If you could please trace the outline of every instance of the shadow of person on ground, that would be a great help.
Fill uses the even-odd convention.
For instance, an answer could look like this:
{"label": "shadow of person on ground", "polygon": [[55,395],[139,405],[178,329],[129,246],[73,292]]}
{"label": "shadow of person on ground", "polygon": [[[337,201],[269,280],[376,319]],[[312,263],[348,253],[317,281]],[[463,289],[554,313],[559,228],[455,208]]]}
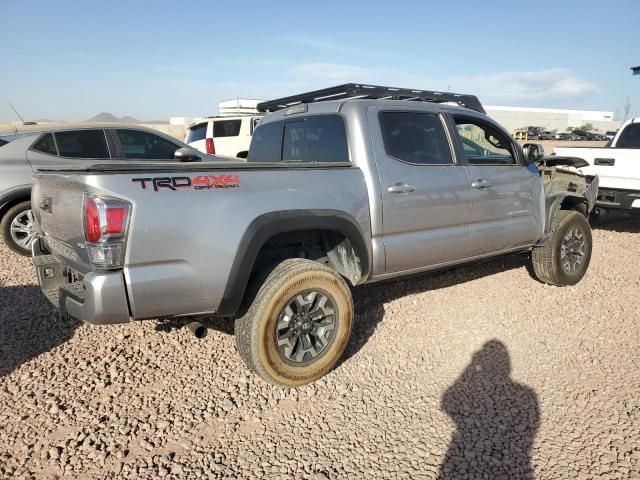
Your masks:
{"label": "shadow of person on ground", "polygon": [[511,368],[509,354],[505,345],[496,339],[485,344],[481,350],[475,353],[469,365],[455,382],[444,394],[441,401],[441,407],[455,423],[457,428],[454,433],[440,471],[439,479],[482,478],[498,480],[535,478],[531,458],[531,449],[539,424],[539,407],[536,394],[531,388],[513,381],[510,376]]}
{"label": "shadow of person on ground", "polygon": [[64,343],[72,337],[75,329],[79,326],[79,322],[62,322],[54,320],[53,309],[44,297],[38,286],[30,285],[26,286],[16,286],[0,287],[0,378],[6,376],[26,362]]}

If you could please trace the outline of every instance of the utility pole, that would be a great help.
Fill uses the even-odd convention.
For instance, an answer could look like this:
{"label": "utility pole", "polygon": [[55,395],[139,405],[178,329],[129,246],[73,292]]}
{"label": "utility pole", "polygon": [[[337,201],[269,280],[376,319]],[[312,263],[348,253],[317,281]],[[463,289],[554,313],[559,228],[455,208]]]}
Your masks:
{"label": "utility pole", "polygon": [[624,115],[623,122],[627,120],[628,117],[631,109],[631,103],[630,96],[628,96],[625,103],[624,110]]}

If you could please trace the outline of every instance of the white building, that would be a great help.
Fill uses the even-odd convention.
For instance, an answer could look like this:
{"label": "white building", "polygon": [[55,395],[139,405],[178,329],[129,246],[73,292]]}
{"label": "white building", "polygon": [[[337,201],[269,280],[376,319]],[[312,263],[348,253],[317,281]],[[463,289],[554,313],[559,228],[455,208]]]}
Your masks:
{"label": "white building", "polygon": [[601,111],[557,109],[498,106],[484,106],[489,115],[508,130],[512,132],[518,129],[530,126],[538,126],[548,130],[566,131],[568,127],[578,128],[587,123],[591,124],[595,130],[603,132],[618,129],[622,122],[613,120],[613,112]]}

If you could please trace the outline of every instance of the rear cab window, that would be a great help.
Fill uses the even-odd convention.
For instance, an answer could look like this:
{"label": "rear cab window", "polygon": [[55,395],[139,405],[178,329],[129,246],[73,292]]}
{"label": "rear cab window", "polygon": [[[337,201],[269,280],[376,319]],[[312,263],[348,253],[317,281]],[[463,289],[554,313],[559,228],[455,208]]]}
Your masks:
{"label": "rear cab window", "polygon": [[189,127],[185,143],[191,143],[197,141],[204,140],[206,137],[208,122],[205,122]]}
{"label": "rear cab window", "polygon": [[317,163],[336,163],[349,162],[348,147],[344,122],[340,115],[330,114],[312,115],[262,124],[257,127],[254,133],[249,151],[248,162],[284,162]]}
{"label": "rear cab window", "polygon": [[617,148],[640,148],[640,123],[633,123],[625,127],[621,133],[616,145]]}

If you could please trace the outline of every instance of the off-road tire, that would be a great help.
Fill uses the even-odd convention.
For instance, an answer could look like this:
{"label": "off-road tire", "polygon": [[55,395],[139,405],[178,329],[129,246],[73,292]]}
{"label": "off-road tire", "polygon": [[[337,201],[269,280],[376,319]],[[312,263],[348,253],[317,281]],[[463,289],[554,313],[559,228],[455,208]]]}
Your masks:
{"label": "off-road tire", "polygon": [[31,256],[32,254],[31,250],[24,248],[15,242],[11,236],[11,224],[16,217],[25,211],[31,209],[31,201],[24,201],[14,206],[7,211],[0,222],[0,231],[2,238],[2,240],[9,249],[18,254],[24,256]]}
{"label": "off-road tire", "polygon": [[[590,226],[586,218],[581,214],[575,211],[561,210],[557,214],[553,222],[551,235],[545,244],[534,248],[531,257],[532,265],[535,275],[541,282],[557,286],[567,286],[574,285],[582,279],[586,272],[590,262],[592,250],[592,236]],[[563,240],[569,231],[576,229],[583,235],[585,244],[584,253],[581,263],[574,272],[567,272],[561,264],[561,252]]]}
{"label": "off-road tire", "polygon": [[[244,363],[255,373],[270,384],[286,387],[300,386],[315,381],[330,371],[341,356],[348,343],[351,331],[353,318],[353,303],[351,293],[346,283],[336,271],[320,263],[304,259],[288,259],[277,265],[266,278],[246,313],[235,321],[235,334],[237,349]],[[318,290],[329,296],[335,307],[335,318],[336,324],[330,341],[320,355],[303,366],[293,365],[283,360],[276,347],[276,325],[280,314],[289,302],[298,295],[309,290]]]}

